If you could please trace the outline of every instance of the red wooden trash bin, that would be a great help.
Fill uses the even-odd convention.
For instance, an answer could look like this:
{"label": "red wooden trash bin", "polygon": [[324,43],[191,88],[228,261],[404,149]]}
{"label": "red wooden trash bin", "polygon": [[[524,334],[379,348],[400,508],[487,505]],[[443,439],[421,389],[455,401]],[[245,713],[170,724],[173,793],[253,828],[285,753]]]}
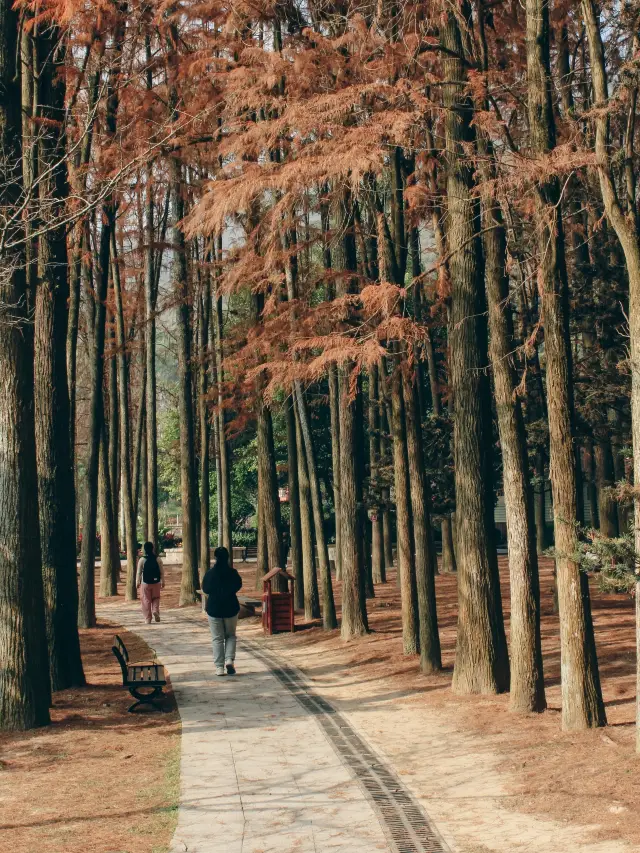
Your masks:
{"label": "red wooden trash bin", "polygon": [[[294,614],[294,602],[293,587],[295,578],[284,569],[274,568],[263,577],[263,594],[262,619],[264,632],[269,635],[284,632],[291,632],[295,631]],[[287,582],[287,592],[275,592],[272,588],[272,580],[278,576],[285,578]]]}

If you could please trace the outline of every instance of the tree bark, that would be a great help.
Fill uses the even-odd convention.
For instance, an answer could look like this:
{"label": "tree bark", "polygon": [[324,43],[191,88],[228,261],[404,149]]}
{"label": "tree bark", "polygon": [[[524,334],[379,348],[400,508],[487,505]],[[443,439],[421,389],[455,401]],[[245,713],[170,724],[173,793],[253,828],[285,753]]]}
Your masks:
{"label": "tree bark", "polygon": [[199,583],[197,551],[197,496],[195,462],[195,447],[192,368],[191,363],[191,345],[192,331],[189,283],[185,239],[180,224],[184,216],[183,181],[180,163],[173,157],[170,163],[170,190],[172,197],[172,229],[171,242],[174,250],[173,273],[174,292],[179,300],[177,312],[178,338],[178,359],[180,391],[179,402],[180,429],[181,493],[183,548],[183,562],[179,606],[195,603]]}
{"label": "tree bark", "polygon": [[137,529],[133,493],[131,462],[131,421],[128,395],[129,383],[129,374],[126,347],[126,336],[124,320],[123,297],[116,246],[115,234],[112,234],[112,277],[114,289],[116,324],[116,338],[118,349],[118,380],[120,433],[120,464],[123,493],[127,569],[126,573],[125,600],[135,600],[137,596],[136,575],[137,551]]}
{"label": "tree bark", "polygon": [[113,499],[108,458],[108,447],[106,425],[103,420],[100,439],[99,480],[100,524],[101,542],[100,597],[111,597],[117,595],[117,585],[119,574],[120,560],[117,533],[114,527],[113,516]]}
{"label": "tree bark", "polygon": [[[449,82],[444,91],[446,157],[447,163],[448,243],[452,292],[450,345],[451,349],[451,378],[455,403],[454,446],[457,534],[464,547],[457,550],[459,616],[453,688],[456,693],[492,693],[506,691],[509,685],[509,665],[503,619],[495,543],[491,494],[491,430],[489,390],[486,372],[487,358],[478,203],[473,194],[473,170],[463,151],[475,139],[471,125],[472,105],[464,90],[465,71],[462,39],[456,18],[450,13],[441,31],[441,44],[448,52],[443,59],[445,78]],[[463,15],[470,15],[468,6],[464,4]]]}
{"label": "tree bark", "polygon": [[156,322],[157,292],[155,284],[154,245],[154,213],[151,166],[147,171],[147,178],[144,229],[145,240],[144,261],[144,287],[146,326],[145,333],[145,354],[147,381],[146,386],[146,427],[147,463],[146,468],[147,490],[147,527],[145,535],[154,545],[157,554],[159,553],[158,508],[157,441],[157,388],[156,365]]}
{"label": "tree bark", "polygon": [[200,347],[198,412],[200,425],[200,546],[199,550],[200,562],[200,583],[210,564],[210,524],[209,517],[210,513],[209,490],[210,460],[210,427],[207,408],[209,343],[208,336],[211,302],[210,283],[209,274],[205,271],[204,276],[203,290],[200,303]]}
{"label": "tree bark", "polygon": [[[71,462],[69,401],[66,368],[67,309],[69,290],[65,228],[53,227],[40,236],[38,243],[38,282],[36,292],[35,337],[35,415],[40,535],[51,684],[54,691],[85,684],[77,625],[78,602],[75,535],[75,485]],[[39,142],[40,165],[44,172],[39,188],[40,197],[52,205],[51,214],[56,220],[62,217],[68,193],[67,175],[64,160],[66,143],[60,118],[65,106],[65,84],[59,65],[64,59],[58,28],[52,27],[37,37],[39,64],[39,99],[41,116],[51,123]]]}
{"label": "tree bark", "polygon": [[[372,366],[369,373],[369,405],[368,414],[369,436],[370,466],[370,482],[371,490],[374,494],[379,495],[379,472],[381,439],[380,434],[378,400],[378,366]],[[384,556],[383,526],[382,507],[377,504],[373,509],[371,551],[372,573],[373,584],[386,583],[386,574]]]}
{"label": "tree bark", "polygon": [[[572,381],[572,359],[569,326],[568,284],[565,257],[560,186],[557,178],[553,176],[537,185],[538,282],[541,290],[544,321],[551,480],[553,497],[557,581],[560,622],[562,672],[562,725],[567,731],[602,725],[606,721],[601,692],[590,604],[588,577],[580,569],[574,557],[577,549],[577,480],[574,438],[574,405]],[[539,156],[544,156],[555,147],[555,135],[549,53],[550,30],[548,5],[542,0],[526,0],[527,29],[527,56],[529,121],[532,150]]]}
{"label": "tree bark", "polygon": [[403,646],[405,654],[416,654],[420,650],[416,578],[414,556],[413,523],[411,508],[404,405],[400,367],[396,363],[391,381],[393,460],[395,487],[397,543],[397,560],[401,594]]}
{"label": "tree bark", "polygon": [[351,399],[350,390],[350,368],[341,368],[339,379],[340,418],[341,518],[342,561],[342,612],[341,635],[344,640],[369,633],[364,584],[364,567],[362,563],[362,551],[358,544],[362,534],[359,510],[359,505],[362,501],[362,485],[358,477],[357,450],[356,444],[358,435],[357,424],[356,400]]}
{"label": "tree bark", "polygon": [[321,606],[324,630],[334,630],[337,626],[337,622],[331,575],[329,564],[327,543],[324,528],[324,522],[322,506],[322,498],[316,462],[315,452],[306,403],[301,385],[296,381],[295,393],[303,445],[307,463],[311,493],[311,500],[314,523],[316,551],[320,574]]}
{"label": "tree bark", "polygon": [[298,451],[296,429],[295,399],[293,398],[285,404],[285,413],[287,440],[288,466],[288,483],[289,497],[291,572],[295,579],[294,592],[294,604],[296,609],[303,610],[305,604],[304,587],[301,518],[300,491],[298,467]]}
{"label": "tree bark", "polygon": [[420,426],[418,391],[416,381],[403,376],[403,386],[409,489],[413,522],[414,553],[418,611],[421,671],[428,674],[441,670],[442,666],[436,603],[433,544],[429,506],[430,496],[425,473]]}
{"label": "tree bark", "polygon": [[316,564],[314,552],[313,527],[313,522],[311,502],[311,491],[308,468],[298,410],[296,404],[295,409],[296,441],[298,464],[298,474],[300,494],[300,512],[303,574],[304,580],[304,601],[305,619],[309,621],[320,617],[320,610]]}
{"label": "tree bark", "polygon": [[261,520],[266,534],[267,558],[268,571],[282,566],[283,559],[281,533],[281,518],[277,479],[276,464],[271,411],[265,404],[260,393],[258,405],[258,465],[260,469],[263,488],[262,493],[262,516]]}
{"label": "tree bark", "polygon": [[335,562],[336,580],[341,580],[342,570],[341,513],[340,490],[340,453],[339,392],[338,373],[335,365],[330,365],[328,373],[331,429],[332,464],[335,528]]}
{"label": "tree bark", "polygon": [[233,552],[232,531],[231,480],[230,459],[229,448],[226,433],[226,418],[224,406],[224,393],[223,389],[224,367],[223,325],[222,304],[222,298],[215,294],[213,313],[217,380],[218,378],[218,407],[217,411],[220,452],[220,472],[222,492],[222,545],[228,549],[231,556]]}
{"label": "tree bark", "polygon": [[613,538],[619,536],[618,517],[616,506],[616,502],[611,493],[615,482],[614,461],[611,442],[608,436],[598,437],[594,447],[596,478],[596,484],[598,499],[600,533],[606,537]]}
{"label": "tree bark", "polygon": [[[0,396],[0,432],[2,447],[0,463],[0,637],[0,729],[24,730],[49,723],[50,686],[46,650],[46,640],[37,501],[33,499],[38,487],[35,448],[33,340],[29,327],[24,255],[4,251],[0,257],[0,363],[2,367],[2,392]],[[0,0],[0,209],[16,205],[20,196],[20,174],[14,170],[21,159],[20,76],[16,74],[19,22],[11,0]],[[21,236],[18,225],[10,236]]]}
{"label": "tree bark", "polygon": [[[529,475],[525,425],[517,389],[518,380],[511,353],[515,350],[506,259],[506,236],[501,212],[497,202],[486,190],[483,194],[483,218],[485,257],[485,281],[487,294],[490,340],[489,351],[494,380],[494,387],[498,425],[503,464],[503,483],[506,512],[511,598],[510,640],[511,664],[510,709],[519,712],[541,712],[546,708],[540,632],[540,594],[534,518],[533,493]],[[484,155],[493,156],[488,146],[484,144]],[[485,168],[485,179],[491,178],[490,170]]]}

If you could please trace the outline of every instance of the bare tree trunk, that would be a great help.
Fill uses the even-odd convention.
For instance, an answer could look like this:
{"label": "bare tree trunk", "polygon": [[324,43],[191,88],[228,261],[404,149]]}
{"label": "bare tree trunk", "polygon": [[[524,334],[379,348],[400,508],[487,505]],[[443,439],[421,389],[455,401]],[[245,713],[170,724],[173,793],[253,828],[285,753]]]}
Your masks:
{"label": "bare tree trunk", "polygon": [[[478,203],[473,194],[473,172],[463,150],[475,140],[471,125],[472,105],[465,91],[464,49],[456,17],[451,12],[441,31],[441,44],[448,52],[443,61],[445,76],[450,83],[443,92],[446,110],[445,131],[447,165],[448,241],[452,295],[450,343],[451,349],[451,375],[455,404],[454,435],[457,535],[464,547],[457,550],[459,616],[453,688],[456,693],[492,693],[507,690],[509,685],[509,665],[502,610],[493,523],[493,507],[491,499],[491,429],[489,387],[485,371],[487,361],[482,272]],[[462,11],[465,16],[471,14],[466,3]]]}
{"label": "bare tree trunk", "polygon": [[80,627],[95,627],[95,554],[97,519],[97,503],[100,435],[104,418],[103,381],[103,363],[105,336],[106,305],[111,235],[114,211],[111,203],[105,206],[100,243],[94,325],[88,437],[89,449],[85,477],[85,502],[83,512],[83,530],[81,551],[79,612],[78,623]]}
{"label": "bare tree trunk", "polygon": [[224,406],[223,380],[224,374],[223,319],[221,298],[216,294],[214,302],[213,318],[217,376],[218,380],[218,432],[220,451],[220,469],[222,500],[222,545],[228,549],[231,556],[233,552],[232,533],[231,482],[229,448],[226,436],[226,420]]}
{"label": "bare tree trunk", "polygon": [[[380,461],[380,449],[381,443],[379,423],[378,394],[378,366],[372,366],[369,373],[369,408],[368,412],[370,464],[370,477],[371,489],[377,494],[379,489],[378,476],[378,469]],[[382,509],[379,505],[373,508],[371,554],[373,584],[386,583],[386,574],[384,557],[383,526]]]}
{"label": "bare tree trunk", "polygon": [[180,606],[195,603],[199,583],[197,557],[197,538],[196,529],[197,497],[195,463],[195,448],[191,354],[191,322],[190,295],[185,240],[180,224],[184,216],[183,183],[181,165],[173,157],[170,164],[170,191],[172,195],[172,244],[174,251],[173,278],[174,291],[179,299],[177,312],[178,326],[178,354],[180,393],[179,402],[180,424],[181,490],[183,546],[182,577],[179,602]]}
{"label": "bare tree trunk", "polygon": [[145,355],[147,380],[146,387],[146,431],[147,461],[146,470],[147,492],[147,527],[144,535],[154,544],[157,554],[159,550],[158,511],[157,442],[157,388],[156,365],[156,321],[157,291],[155,283],[154,252],[154,210],[152,190],[152,174],[150,166],[147,171],[147,179],[144,230],[145,243],[144,260],[144,285],[146,324],[145,335]]}
{"label": "bare tree trunk", "polygon": [[[69,291],[65,228],[47,229],[38,240],[38,284],[36,290],[35,338],[35,414],[39,517],[51,687],[55,691],[85,684],[77,626],[78,603],[75,536],[75,486],[71,462],[69,423],[69,403],[66,370],[67,306]],[[62,215],[68,193],[66,169],[63,164],[66,145],[62,125],[54,120],[64,111],[65,84],[58,65],[65,60],[57,28],[51,27],[37,38],[39,62],[39,99],[41,116],[52,123],[39,141],[40,164],[45,171],[39,187],[40,198],[52,204],[51,215],[58,220]]]}
{"label": "bare tree trunk", "polygon": [[619,536],[618,517],[616,507],[616,502],[611,493],[615,482],[614,461],[611,442],[608,436],[597,438],[594,449],[596,476],[596,484],[598,499],[600,530],[602,535],[611,538]]}
{"label": "bare tree trunk", "polygon": [[204,278],[203,291],[200,304],[200,340],[199,389],[198,406],[200,429],[200,582],[208,569],[210,562],[210,524],[209,517],[210,513],[209,490],[210,462],[210,429],[207,406],[208,380],[208,369],[207,360],[209,356],[209,343],[208,336],[211,302],[209,273],[205,271]]}
{"label": "bare tree trunk", "polygon": [[99,487],[101,546],[100,597],[106,597],[116,596],[120,562],[117,534],[113,524],[113,499],[108,458],[108,447],[106,425],[103,420],[100,438]]}
{"label": "bare tree trunk", "polygon": [[304,609],[304,586],[300,496],[298,465],[298,451],[296,433],[295,399],[292,399],[285,404],[285,413],[287,437],[288,467],[289,508],[290,516],[290,538],[291,572],[295,579],[294,594],[294,600],[295,608],[299,610]]}
{"label": "bare tree trunk", "polygon": [[341,580],[342,570],[341,516],[340,495],[340,435],[339,412],[339,388],[337,368],[333,364],[329,369],[328,376],[331,426],[332,466],[335,524],[335,558],[336,580]]}
{"label": "bare tree trunk", "polygon": [[[488,191],[483,193],[483,217],[485,257],[485,280],[487,295],[490,338],[489,350],[493,374],[498,425],[503,462],[503,483],[506,512],[511,596],[511,671],[510,710],[521,712],[542,712],[546,707],[540,633],[540,594],[534,518],[533,493],[529,476],[525,425],[519,398],[516,389],[518,382],[511,354],[515,349],[506,263],[506,236],[500,207]],[[485,141],[479,141],[480,154],[487,159],[493,155]],[[492,178],[492,170],[486,165],[483,177]]]}
{"label": "bare tree trunk", "polygon": [[341,526],[342,552],[342,613],[341,636],[346,640],[366,634],[368,630],[368,624],[364,584],[364,567],[362,563],[362,551],[358,544],[362,533],[358,506],[362,500],[362,484],[358,480],[357,449],[356,445],[358,433],[357,424],[356,401],[350,398],[350,377],[348,368],[341,368],[340,373],[340,408]]}
{"label": "bare tree trunk", "polygon": [[403,640],[404,654],[416,654],[419,650],[419,622],[418,617],[413,535],[406,437],[405,417],[400,366],[396,363],[391,381],[393,460],[394,466],[397,539],[397,559],[401,593]]}
{"label": "bare tree trunk", "polygon": [[546,523],[546,498],[545,477],[544,454],[539,450],[536,456],[536,466],[539,482],[535,492],[535,503],[534,507],[536,532],[536,545],[538,554],[543,554],[547,546]]}
{"label": "bare tree trunk", "polygon": [[[113,522],[118,554],[125,548],[124,538],[120,536],[120,507],[121,489],[119,424],[120,420],[118,401],[118,369],[116,351],[115,315],[111,315],[111,354],[109,358],[109,409],[108,414],[104,403],[104,417],[109,419],[108,435],[109,439],[109,460],[112,496],[112,506]],[[120,562],[118,563],[118,580],[121,572]]]}
{"label": "bare tree trunk", "polygon": [[321,605],[323,620],[323,626],[325,630],[334,630],[337,626],[337,622],[328,555],[328,551],[325,533],[320,484],[317,469],[313,439],[311,432],[305,398],[300,384],[296,383],[295,392],[300,426],[307,463],[311,493],[311,499],[314,522],[316,550],[320,573]]}
{"label": "bare tree trunk", "polygon": [[[574,405],[572,381],[572,358],[569,328],[569,298],[565,255],[560,186],[554,175],[537,186],[539,279],[544,317],[551,481],[553,496],[557,582],[560,619],[562,674],[562,721],[564,730],[573,730],[606,724],[606,720],[601,691],[591,612],[588,579],[574,559],[577,548],[577,470],[574,442]],[[532,150],[542,157],[555,147],[555,135],[549,53],[550,37],[549,9],[544,0],[526,0],[529,122]]]}
{"label": "bare tree trunk", "polygon": [[[46,649],[46,635],[37,503],[34,499],[38,488],[35,448],[33,340],[29,327],[27,290],[23,255],[5,250],[0,257],[0,362],[3,372],[3,391],[0,395],[0,433],[2,444],[0,463],[0,655],[0,728],[4,730],[24,730],[49,723],[50,686]],[[19,22],[11,0],[0,0],[0,191],[0,210],[17,204],[21,190],[15,170],[21,158],[20,78],[16,71]],[[11,315],[14,322],[4,322],[5,311]],[[8,237],[21,236],[18,227]]]}
{"label": "bare tree trunk", "polygon": [[429,674],[442,668],[436,601],[433,544],[429,506],[430,496],[425,473],[420,425],[418,392],[416,381],[403,377],[403,387],[409,488],[413,526],[414,554],[418,610],[421,670]]}
{"label": "bare tree trunk", "polygon": [[266,535],[268,571],[282,566],[283,559],[281,535],[281,518],[277,479],[275,454],[271,411],[264,403],[260,395],[258,406],[258,465],[261,471],[262,493],[262,522]]}
{"label": "bare tree trunk", "polygon": [[296,445],[297,449],[299,487],[300,491],[300,514],[301,528],[302,562],[304,582],[304,601],[305,619],[309,621],[320,617],[320,610],[316,564],[314,553],[313,526],[311,491],[306,454],[304,450],[304,443],[297,406],[295,406]]}
{"label": "bare tree trunk", "polygon": [[131,441],[130,412],[128,396],[129,382],[129,374],[126,349],[126,336],[124,323],[123,298],[118,258],[116,252],[115,234],[112,234],[112,275],[116,312],[116,337],[118,349],[118,380],[120,427],[120,463],[123,491],[127,566],[125,596],[126,600],[135,600],[137,596],[136,575],[137,541],[136,518],[133,497],[133,489],[131,465]]}
{"label": "bare tree trunk", "polygon": [[268,561],[267,552],[266,533],[262,519],[263,513],[263,487],[260,469],[258,469],[258,488],[256,521],[257,531],[257,549],[256,572],[256,589],[262,591],[263,587],[262,580],[263,576],[268,572]]}

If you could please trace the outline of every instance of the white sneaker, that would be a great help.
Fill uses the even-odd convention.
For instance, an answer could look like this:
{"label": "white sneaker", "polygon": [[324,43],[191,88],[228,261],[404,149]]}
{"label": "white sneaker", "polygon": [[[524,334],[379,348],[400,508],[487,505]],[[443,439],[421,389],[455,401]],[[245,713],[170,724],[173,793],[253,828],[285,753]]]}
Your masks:
{"label": "white sneaker", "polygon": [[227,675],[226,671],[224,667],[217,667],[216,670],[216,675],[219,676],[225,676]]}

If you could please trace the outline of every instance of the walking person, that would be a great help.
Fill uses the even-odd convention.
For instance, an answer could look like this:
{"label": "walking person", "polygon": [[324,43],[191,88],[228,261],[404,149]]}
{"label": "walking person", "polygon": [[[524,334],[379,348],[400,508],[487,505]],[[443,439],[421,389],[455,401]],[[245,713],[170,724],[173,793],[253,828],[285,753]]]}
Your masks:
{"label": "walking person", "polygon": [[161,589],[165,587],[163,563],[155,554],[153,543],[147,541],[144,545],[144,553],[138,562],[137,569],[137,586],[141,591],[141,607],[146,624],[150,624],[153,618],[156,622],[160,622],[160,601]]}
{"label": "walking person", "polygon": [[235,675],[236,631],[240,606],[236,595],[242,586],[242,580],[238,572],[229,565],[229,552],[225,547],[219,547],[214,550],[215,563],[205,574],[202,583],[202,591],[207,595],[206,610],[212,638],[214,662],[217,676]]}

